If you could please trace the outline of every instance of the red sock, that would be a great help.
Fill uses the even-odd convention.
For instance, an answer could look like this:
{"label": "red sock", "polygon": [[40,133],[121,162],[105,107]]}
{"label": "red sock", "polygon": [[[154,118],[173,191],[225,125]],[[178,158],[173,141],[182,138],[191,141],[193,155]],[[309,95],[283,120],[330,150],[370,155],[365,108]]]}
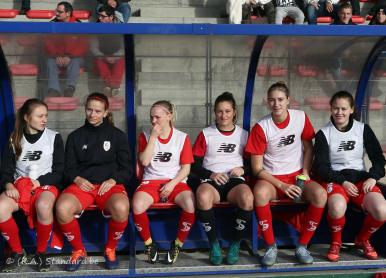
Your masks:
{"label": "red sock", "polygon": [[128,220],[126,220],[122,222],[118,222],[112,219],[110,219],[108,225],[108,237],[106,245],[106,248],[113,249],[115,249],[119,240],[122,236],[128,223]]}
{"label": "red sock", "polygon": [[344,215],[340,218],[335,218],[337,219],[331,218],[332,217],[328,214],[327,213],[327,218],[328,224],[331,234],[331,243],[335,242],[341,244],[342,242],[342,232],[345,225],[345,220],[346,220]]}
{"label": "red sock", "polygon": [[270,208],[270,204],[268,204],[264,206],[257,206],[255,207],[255,211],[257,216],[259,228],[263,235],[265,241],[268,246],[273,245],[275,242],[274,234],[273,233],[272,220],[272,216]]}
{"label": "red sock", "polygon": [[14,252],[19,253],[19,254],[23,252],[19,236],[19,230],[16,223],[12,217],[11,218],[4,222],[0,223],[0,229],[1,233],[8,243],[13,253]]}
{"label": "red sock", "polygon": [[59,224],[62,231],[64,235],[71,245],[74,251],[80,250],[84,250],[84,248],[81,237],[80,227],[78,221],[74,218],[72,221],[66,224]]}
{"label": "red sock", "polygon": [[195,215],[196,214],[183,211],[182,211],[180,215],[179,223],[178,226],[177,239],[182,243],[184,242],[190,231],[192,226],[193,226],[195,219]]}
{"label": "red sock", "polygon": [[357,237],[357,241],[362,242],[369,240],[370,236],[375,232],[383,225],[385,221],[379,221],[375,219],[369,214],[368,214],[365,219],[361,230]]}
{"label": "red sock", "polygon": [[140,214],[134,214],[133,212],[133,219],[138,232],[143,241],[145,242],[149,239],[151,238],[150,229],[150,225],[148,217],[146,212],[144,212]]}
{"label": "red sock", "polygon": [[300,234],[299,240],[299,244],[303,245],[307,245],[311,239],[314,233],[320,222],[321,218],[323,214],[324,208],[320,208],[316,207],[311,204],[310,204],[306,212],[304,217],[302,230]]}
{"label": "red sock", "polygon": [[37,222],[36,232],[37,234],[37,253],[42,253],[46,252],[47,245],[51,234],[52,228],[52,223],[46,225],[39,222]]}

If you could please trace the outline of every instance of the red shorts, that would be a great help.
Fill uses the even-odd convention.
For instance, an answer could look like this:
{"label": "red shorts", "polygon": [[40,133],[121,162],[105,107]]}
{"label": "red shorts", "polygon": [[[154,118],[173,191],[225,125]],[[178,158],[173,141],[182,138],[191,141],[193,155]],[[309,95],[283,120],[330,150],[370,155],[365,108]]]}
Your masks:
{"label": "red shorts", "polygon": [[[283,175],[272,175],[276,178],[283,182],[288,184],[292,184],[296,185],[296,176],[302,174],[302,170],[301,170],[294,173]],[[277,194],[278,200],[285,199],[290,199],[288,195],[287,195],[281,190],[275,187]],[[304,182],[306,184],[313,182],[311,179]]]}
{"label": "red shorts", "polygon": [[[140,191],[148,193],[153,198],[154,202],[154,203],[158,203],[160,199],[160,189],[163,185],[169,181],[170,180],[143,180],[136,190],[136,192],[140,192]],[[183,182],[179,182],[174,188],[170,195],[168,196],[167,201],[170,202],[174,202],[175,197],[180,193],[184,191],[192,191],[189,186],[185,183]]]}
{"label": "red shorts", "polygon": [[56,186],[51,185],[47,185],[41,186],[31,191],[33,185],[30,178],[22,177],[17,179],[14,184],[18,191],[20,196],[17,202],[18,206],[24,213],[27,217],[28,224],[31,228],[35,225],[36,215],[35,204],[38,199],[43,192],[50,192],[54,195],[55,199],[59,196],[59,191]]}
{"label": "red shorts", "polygon": [[83,210],[84,210],[91,205],[95,203],[102,211],[104,210],[107,202],[112,195],[117,193],[121,193],[127,196],[127,192],[122,184],[117,184],[110,189],[110,190],[106,192],[102,195],[98,195],[98,190],[100,185],[94,184],[95,188],[91,191],[86,192],[81,189],[75,184],[72,184],[66,188],[62,193],[72,194],[78,199],[81,204]]}
{"label": "red shorts", "polygon": [[[326,189],[328,195],[328,199],[331,195],[335,194],[339,194],[343,196],[347,203],[351,200],[352,203],[357,206],[361,208],[364,200],[365,194],[363,191],[363,185],[364,181],[362,181],[355,184],[359,192],[359,196],[355,197],[348,196],[343,186],[339,184],[333,183],[324,183],[322,184],[325,189]],[[370,192],[377,192],[381,194],[383,194],[377,185],[375,185]]]}

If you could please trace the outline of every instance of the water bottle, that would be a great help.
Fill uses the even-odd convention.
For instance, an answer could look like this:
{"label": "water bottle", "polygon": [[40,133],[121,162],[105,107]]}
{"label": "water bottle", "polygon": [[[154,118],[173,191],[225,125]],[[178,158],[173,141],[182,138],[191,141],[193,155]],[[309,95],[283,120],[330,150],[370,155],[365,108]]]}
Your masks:
{"label": "water bottle", "polygon": [[[296,186],[298,186],[302,191],[303,193],[304,188],[304,184],[307,179],[308,178],[304,175],[297,175],[296,178]],[[302,200],[301,195],[298,197],[294,198],[294,201],[297,202],[301,202]]]}

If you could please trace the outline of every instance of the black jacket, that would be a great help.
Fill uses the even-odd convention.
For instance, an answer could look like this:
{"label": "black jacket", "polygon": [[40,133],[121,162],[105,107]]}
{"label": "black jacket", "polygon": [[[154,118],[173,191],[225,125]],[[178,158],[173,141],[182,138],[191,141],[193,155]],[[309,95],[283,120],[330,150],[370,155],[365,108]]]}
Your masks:
{"label": "black jacket", "polygon": [[[313,167],[311,172],[325,182],[333,182],[341,184],[345,181],[348,181],[354,183],[370,178],[377,180],[381,178],[385,175],[385,163],[386,163],[381,146],[370,126],[365,124],[363,133],[364,147],[371,162],[372,166],[368,172],[350,169],[346,169],[339,171],[334,171],[331,167],[329,152],[329,147],[326,138],[321,130],[318,131],[315,138]],[[352,125],[352,121],[350,121],[348,131]]]}
{"label": "black jacket", "polygon": [[112,125],[105,119],[102,124],[96,127],[89,124],[86,119],[85,125],[72,132],[68,137],[65,150],[65,178],[68,185],[73,183],[74,179],[78,176],[86,179],[94,184],[100,184],[108,179],[112,178],[119,184],[123,184],[127,186],[133,174],[133,162],[131,158],[127,135],[122,131]]}

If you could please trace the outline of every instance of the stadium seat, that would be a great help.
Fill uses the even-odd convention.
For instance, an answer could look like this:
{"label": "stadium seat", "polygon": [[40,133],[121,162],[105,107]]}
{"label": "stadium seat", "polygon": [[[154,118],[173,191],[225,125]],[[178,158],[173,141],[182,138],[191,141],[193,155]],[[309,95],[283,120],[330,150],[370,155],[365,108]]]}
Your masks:
{"label": "stadium seat", "polygon": [[370,100],[370,104],[369,106],[370,110],[382,110],[384,106],[384,104],[379,100],[377,98],[371,97]]}
{"label": "stadium seat", "polygon": [[19,97],[14,97],[14,104],[16,109],[19,109],[28,98],[29,100],[29,97],[25,96],[17,96]]}
{"label": "stadium seat", "polygon": [[14,64],[9,66],[12,75],[15,76],[36,76],[38,73],[38,69],[36,65],[34,64]]}
{"label": "stadium seat", "polygon": [[287,74],[288,70],[282,66],[276,65],[272,65],[270,66],[266,64],[261,64],[263,65],[259,65],[257,69],[257,73],[259,76],[263,76],[280,77],[284,76]]}
{"label": "stadium seat", "polygon": [[115,111],[119,111],[123,109],[124,107],[125,101],[124,103],[124,99],[125,98],[117,96],[119,97],[110,97],[109,100],[109,106],[110,110]]}
{"label": "stadium seat", "polygon": [[77,108],[79,104],[79,98],[75,97],[46,97],[44,100],[48,106],[48,110],[54,110],[71,111],[77,109]]}
{"label": "stadium seat", "polygon": [[330,108],[329,102],[330,98],[326,96],[320,96],[316,97],[306,97],[305,100],[305,104],[309,105],[312,109],[317,110],[329,110]]}
{"label": "stadium seat", "polygon": [[320,17],[317,17],[317,23],[320,24],[328,24],[332,23],[332,18],[328,16],[324,16]]}
{"label": "stadium seat", "polygon": [[87,10],[74,10],[73,12],[73,16],[78,19],[81,19],[86,20],[90,18],[91,12]]}
{"label": "stadium seat", "polygon": [[352,16],[352,21],[357,24],[362,24],[366,22],[364,21],[366,21],[364,17],[355,15]]}
{"label": "stadium seat", "polygon": [[297,72],[299,76],[304,77],[316,77],[318,74],[318,72],[316,68],[312,66],[299,64],[297,67]]}
{"label": "stadium seat", "polygon": [[53,10],[30,10],[26,13],[26,17],[32,19],[50,19],[55,16],[55,11]]}
{"label": "stadium seat", "polygon": [[0,9],[0,18],[15,18],[19,13],[19,11],[15,9]]}
{"label": "stadium seat", "polygon": [[22,46],[23,47],[28,47],[37,45],[37,40],[38,40],[36,36],[24,36],[22,37],[18,37],[16,41],[17,41],[18,45]]}

